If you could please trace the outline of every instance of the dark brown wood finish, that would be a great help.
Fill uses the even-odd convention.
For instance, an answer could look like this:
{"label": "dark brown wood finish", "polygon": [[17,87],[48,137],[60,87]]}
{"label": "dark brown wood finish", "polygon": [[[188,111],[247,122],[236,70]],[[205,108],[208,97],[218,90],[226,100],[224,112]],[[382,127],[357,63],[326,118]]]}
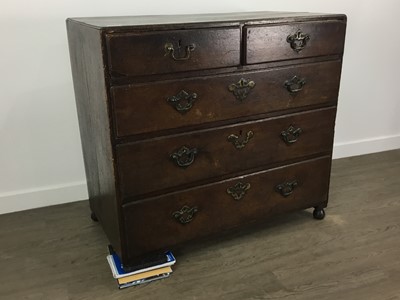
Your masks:
{"label": "dark brown wood finish", "polygon": [[[127,76],[170,73],[174,72],[235,66],[240,65],[240,28],[191,30],[186,30],[143,33],[119,34],[107,34],[106,36],[109,58],[109,68],[111,75],[116,77]],[[174,51],[166,51],[166,47],[169,43]],[[192,46],[191,50],[187,48]]]}
{"label": "dark brown wood finish", "polygon": [[222,13],[170,15],[152,15],[130,16],[88,17],[72,18],[83,25],[92,27],[101,30],[105,30],[113,32],[118,31],[132,31],[132,29],[150,30],[156,28],[187,28],[198,27],[205,28],[216,27],[237,26],[241,24],[272,24],[305,21],[338,20],[346,21],[346,16],[342,14],[330,14],[295,12],[256,11],[258,12],[244,12]]}
{"label": "dark brown wood finish", "polygon": [[[115,118],[115,125],[117,136],[121,137],[125,136],[193,125],[197,125],[276,111],[319,104],[331,105],[335,104],[337,100],[341,69],[341,61],[331,61],[319,63],[289,66],[288,67],[268,69],[260,71],[190,79],[177,80],[120,86],[116,86],[111,89]],[[179,112],[167,99],[178,95],[182,90],[190,95],[197,94],[191,108],[184,112]],[[228,89],[230,85],[238,83],[242,78],[255,83],[254,87],[249,89],[247,97],[241,100],[236,98],[234,93]],[[295,76],[305,81],[301,91],[291,93],[284,84]],[[160,119],[160,115],[166,117]]]}
{"label": "dark brown wood finish", "polygon": [[84,158],[89,198],[92,212],[96,214],[108,238],[117,252],[123,256],[123,235],[119,220],[120,208],[115,187],[115,171],[113,161],[113,152],[111,142],[111,130],[109,120],[107,89],[104,75],[103,56],[101,45],[101,36],[100,32],[90,27],[82,26],[75,22],[67,20],[68,39],[75,95],[80,128],[80,133]]}
{"label": "dark brown wood finish", "polygon": [[[133,254],[130,258],[155,250],[163,251],[183,242],[227,230],[241,225],[266,219],[269,215],[273,215],[314,206],[319,204],[327,199],[327,187],[329,179],[330,165],[330,157],[323,157],[318,159],[284,167],[247,175],[181,192],[150,199],[144,202],[124,205],[124,219],[126,223],[129,253]],[[185,224],[180,223],[173,215],[185,206],[198,209],[190,222]],[[239,183],[250,184],[249,188],[241,199],[235,200],[226,190]],[[297,185],[290,196],[282,196],[275,187],[285,182],[297,180]],[[144,228],[141,224],[148,224]]]}
{"label": "dark brown wood finish", "polygon": [[[261,222],[270,215],[315,206],[315,218],[323,218],[327,200],[334,125],[343,51],[346,16],[299,13],[257,12],[247,13],[201,15],[86,18],[68,19],[67,25],[74,82],[91,208],[102,225],[110,242],[126,265],[132,264],[138,257],[198,238],[213,235],[253,222]],[[171,213],[178,211],[185,205],[199,205],[198,218],[183,226],[171,217]],[[310,36],[303,50],[295,51],[286,37],[299,31]],[[301,127],[301,132],[294,143],[287,145],[280,134],[291,127],[292,132]],[[284,197],[279,193],[289,193],[294,175],[302,179],[295,184],[293,194]],[[227,193],[227,189],[245,179],[251,181],[249,187],[246,182]],[[278,180],[288,184],[275,190]],[[247,192],[243,199],[239,196],[241,187]],[[296,139],[295,135],[287,133],[289,141]],[[178,149],[188,153],[179,158]]]}
{"label": "dark brown wood finish", "polygon": [[[323,22],[317,22],[295,23],[287,25],[261,26],[250,26],[245,28],[246,48],[246,63],[251,64],[279,60],[295,59],[307,57],[337,54],[341,54],[343,52],[346,21],[325,21]],[[306,43],[305,47],[299,52],[293,50],[287,40],[288,36],[293,35],[298,31],[308,35],[309,39]]]}
{"label": "dark brown wood finish", "polygon": [[[172,187],[176,188],[184,184],[192,184],[200,180],[211,180],[219,176],[268,166],[270,164],[323,153],[331,152],[333,141],[333,130],[336,108],[320,110],[229,126],[174,136],[121,145],[117,146],[116,155],[119,165],[119,175],[121,192],[122,196],[138,196]],[[170,156],[184,146],[197,150],[192,164],[186,167],[179,167],[177,162]],[[282,139],[281,132],[285,131],[292,125],[303,130],[295,143],[288,144]],[[239,137],[239,142],[246,140],[248,132],[252,132],[247,144],[241,149],[237,149],[234,145],[234,138],[228,139],[229,136],[233,134]],[[135,199],[129,198],[124,201]]]}

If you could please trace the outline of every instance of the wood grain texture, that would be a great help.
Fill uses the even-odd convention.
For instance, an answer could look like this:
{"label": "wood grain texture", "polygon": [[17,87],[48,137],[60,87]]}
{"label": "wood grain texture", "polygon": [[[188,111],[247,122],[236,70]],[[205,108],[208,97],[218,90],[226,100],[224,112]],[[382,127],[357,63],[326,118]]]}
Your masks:
{"label": "wood grain texture", "polygon": [[[126,224],[127,245],[131,260],[138,256],[153,252],[175,251],[177,245],[214,234],[218,234],[253,223],[261,223],[271,216],[315,206],[326,206],[331,156],[324,157],[238,177],[157,197],[138,203],[131,203],[124,205],[124,216]],[[189,223],[183,224],[174,218],[173,214],[186,206],[190,209],[196,208],[196,212]],[[234,199],[232,194],[227,193],[227,189],[231,189],[238,184],[247,185],[248,189],[239,199]],[[283,196],[276,188],[279,184],[296,181],[296,185],[290,195]],[[141,224],[147,224],[144,228]],[[151,223],[146,221],[150,219]]]}
{"label": "wood grain texture", "polygon": [[105,259],[107,241],[99,225],[90,220],[88,202],[84,201],[15,213],[0,216],[0,299],[5,300],[25,299],[34,300],[52,300],[131,299],[144,300],[173,299],[220,300],[267,299],[306,300],[314,299],[329,300],[363,300],[367,299],[400,300],[400,241],[398,237],[400,233],[400,150],[370,155],[334,160],[331,179],[330,202],[326,218],[322,221],[313,220],[310,211],[303,211],[281,216],[269,222],[262,228],[238,231],[230,236],[211,241],[193,245],[176,252],[177,260],[172,276],[165,280],[123,290],[118,290]]}
{"label": "wood grain texture", "polygon": [[[118,86],[111,87],[112,104],[115,117],[115,128],[118,137],[125,136],[196,125],[205,125],[210,126],[217,121],[226,120],[295,108],[303,108],[312,105],[331,105],[336,103],[338,94],[341,70],[341,61],[331,61],[320,63],[297,65],[287,67],[267,69],[262,71],[194,78]],[[195,93],[197,96],[190,110],[183,114],[179,112],[166,100],[170,97],[175,96],[183,90],[190,94]],[[231,84],[235,84],[242,78],[254,82],[255,86],[249,90],[247,97],[240,102],[228,88]],[[294,93],[290,93],[284,84],[295,76],[306,81],[301,91]]]}
{"label": "wood grain texture", "polygon": [[[300,159],[307,156],[330,153],[333,145],[333,130],[336,113],[336,107],[306,112],[276,118],[260,120],[254,122],[244,123],[208,130],[191,132],[185,134],[160,138],[129,144],[118,145],[116,151],[121,193],[123,197],[133,197],[129,199],[124,198],[123,202],[131,201],[148,193],[171,188],[178,191],[182,185],[192,186],[200,181],[213,181],[219,176],[241,172],[242,174],[255,169],[262,169],[273,163],[283,162],[287,160]],[[182,146],[197,150],[193,163],[186,167],[179,167],[171,155],[179,150]],[[281,137],[281,132],[287,130],[291,125],[302,130],[296,142],[288,145]],[[228,138],[232,134],[238,136],[243,141],[249,132],[254,133],[243,149],[237,149]]]}
{"label": "wood grain texture", "polygon": [[103,66],[103,55],[101,45],[101,33],[93,28],[80,26],[74,22],[67,21],[67,29],[76,103],[78,115],[87,182],[89,196],[91,208],[103,226],[105,232],[119,254],[122,248],[118,213],[119,207],[116,196],[113,155],[111,141],[111,133],[106,85]]}
{"label": "wood grain texture", "polygon": [[[314,56],[318,56],[335,54],[339,54],[343,52],[345,31],[346,27],[346,22],[338,21],[327,21],[325,22],[293,23],[288,25],[276,26],[250,26],[245,29],[246,51],[246,63],[251,64],[270,61],[292,59],[296,59]],[[302,33],[309,35],[309,40],[303,50],[299,52],[294,51],[287,41],[287,37],[296,33],[297,30],[301,30]]]}
{"label": "wood grain texture", "polygon": [[[109,62],[109,69],[111,76],[116,77],[171,73],[185,71],[218,68],[240,65],[240,27],[236,28],[163,31],[158,32],[123,34],[110,34],[106,35],[106,39]],[[171,44],[174,50],[174,57],[181,60],[175,60],[165,50],[165,44]],[[195,48],[189,52],[187,49],[190,44]]]}
{"label": "wood grain texture", "polygon": [[327,14],[303,12],[286,12],[264,11],[258,11],[254,12],[217,13],[203,14],[164,15],[123,16],[105,17],[93,17],[73,18],[74,21],[84,24],[84,25],[101,29],[112,29],[109,31],[116,31],[123,30],[127,27],[137,26],[139,28],[153,28],[158,25],[164,28],[178,24],[186,23],[189,26],[194,26],[198,27],[202,25],[209,27],[210,25],[214,26],[232,24],[238,24],[238,22],[246,22],[246,24],[266,24],[280,22],[307,20],[331,19],[342,20],[346,20],[346,16],[342,14]]}

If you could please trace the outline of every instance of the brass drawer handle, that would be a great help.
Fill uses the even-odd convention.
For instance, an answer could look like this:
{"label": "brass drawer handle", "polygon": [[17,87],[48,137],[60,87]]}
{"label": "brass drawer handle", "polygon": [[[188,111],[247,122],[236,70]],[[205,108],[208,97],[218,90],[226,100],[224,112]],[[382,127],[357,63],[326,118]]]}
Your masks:
{"label": "brass drawer handle", "polygon": [[247,97],[251,89],[255,87],[255,82],[249,79],[247,79],[241,78],[237,83],[231,84],[228,86],[228,90],[233,93],[237,100],[242,101]]}
{"label": "brass drawer handle", "polygon": [[284,142],[288,145],[295,143],[298,139],[301,133],[303,132],[301,128],[299,127],[297,127],[297,128],[292,125],[290,125],[288,129],[284,131],[282,131],[280,135]]}
{"label": "brass drawer handle", "polygon": [[191,149],[185,146],[182,146],[181,148],[177,150],[169,156],[175,161],[175,162],[179,167],[183,167],[184,168],[189,166],[194,162],[195,158],[195,156],[198,152],[199,151],[195,148]]}
{"label": "brass drawer handle", "polygon": [[290,35],[287,36],[287,42],[291,44],[290,45],[293,50],[298,53],[302,50],[303,50],[307,43],[310,39],[310,35],[308,34],[303,33],[299,28],[294,34]]}
{"label": "brass drawer handle", "polygon": [[286,80],[284,84],[284,85],[289,92],[293,94],[301,91],[306,82],[307,81],[303,78],[300,79],[299,77],[295,76],[289,80]]}
{"label": "brass drawer handle", "polygon": [[240,131],[239,136],[234,134],[231,134],[227,137],[228,141],[232,143],[236,149],[240,150],[240,149],[244,148],[249,141],[254,135],[253,131],[248,131],[246,135],[244,136],[242,133],[242,131]]}
{"label": "brass drawer handle", "polygon": [[298,186],[298,181],[296,180],[294,180],[290,182],[287,181],[281,184],[278,184],[274,189],[284,197],[287,197],[293,193],[294,188]]}
{"label": "brass drawer handle", "polygon": [[182,224],[186,224],[192,221],[194,216],[198,212],[198,208],[195,206],[191,208],[190,207],[185,205],[179,210],[172,213],[172,215],[178,222]]}
{"label": "brass drawer handle", "polygon": [[183,114],[190,110],[192,108],[193,104],[197,98],[198,97],[196,93],[189,93],[184,90],[181,90],[177,95],[173,96],[167,98],[167,102],[173,106],[177,111]]}
{"label": "brass drawer handle", "polygon": [[185,47],[185,56],[181,57],[176,57],[175,55],[175,51],[174,47],[172,43],[166,43],[164,47],[165,51],[165,56],[169,55],[173,60],[178,61],[185,61],[190,59],[191,53],[192,52],[195,50],[195,45],[193,44],[191,44]]}
{"label": "brass drawer handle", "polygon": [[250,183],[245,183],[239,182],[234,185],[234,186],[227,188],[227,193],[232,196],[234,200],[239,200],[243,198],[248,190],[249,190],[251,186]]}

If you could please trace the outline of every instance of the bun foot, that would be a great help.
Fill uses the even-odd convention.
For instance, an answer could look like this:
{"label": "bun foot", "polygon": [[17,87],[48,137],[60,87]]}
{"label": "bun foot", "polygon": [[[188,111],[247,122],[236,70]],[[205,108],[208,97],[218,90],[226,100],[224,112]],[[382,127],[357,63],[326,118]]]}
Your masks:
{"label": "bun foot", "polygon": [[98,222],[98,219],[94,212],[91,212],[91,217],[90,215],[91,219],[95,222]]}
{"label": "bun foot", "polygon": [[320,220],[324,219],[325,215],[325,212],[323,208],[315,208],[313,212],[313,217],[318,220]]}

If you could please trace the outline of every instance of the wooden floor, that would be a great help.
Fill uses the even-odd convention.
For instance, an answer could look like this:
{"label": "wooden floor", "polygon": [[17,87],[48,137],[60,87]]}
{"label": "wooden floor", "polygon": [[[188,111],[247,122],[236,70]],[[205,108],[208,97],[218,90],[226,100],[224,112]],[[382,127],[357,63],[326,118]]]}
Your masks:
{"label": "wooden floor", "polygon": [[317,221],[312,218],[310,210],[283,216],[272,221],[261,229],[237,233],[220,241],[192,246],[176,254],[178,261],[170,278],[141,286],[118,290],[105,259],[107,241],[99,225],[90,221],[87,201],[78,202],[0,216],[0,299],[18,300],[23,299],[136,299],[179,299],[189,300],[200,299],[237,300],[252,299],[312,299],[388,300],[400,299],[400,150],[337,160],[333,164],[329,206],[325,220]]}

